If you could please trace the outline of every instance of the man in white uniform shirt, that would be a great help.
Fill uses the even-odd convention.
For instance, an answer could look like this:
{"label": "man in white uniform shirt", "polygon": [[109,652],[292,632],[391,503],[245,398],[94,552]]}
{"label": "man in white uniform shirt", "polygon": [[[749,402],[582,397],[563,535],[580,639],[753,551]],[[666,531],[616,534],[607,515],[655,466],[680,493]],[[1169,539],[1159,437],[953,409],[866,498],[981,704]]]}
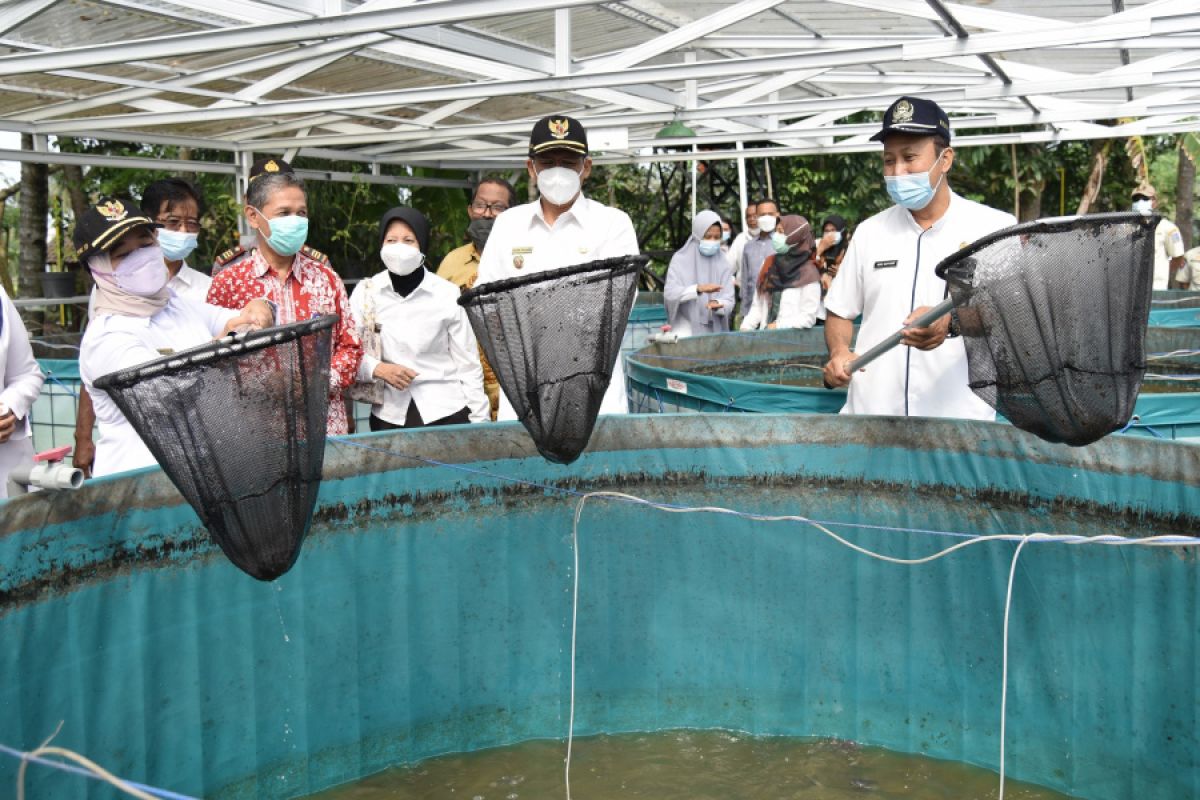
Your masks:
{"label": "man in white uniform shirt", "polygon": [[[1159,222],[1155,230],[1153,291],[1181,288],[1182,278],[1187,277],[1183,269],[1187,264],[1182,236],[1178,226],[1164,216]],[[1131,200],[1132,210],[1145,214],[1149,214],[1158,208],[1155,188],[1148,183],[1144,182],[1132,191]]]}
{"label": "man in white uniform shirt", "polygon": [[943,259],[988,233],[1016,224],[1013,216],[960,197],[951,190],[947,177],[954,160],[948,116],[935,102],[915,97],[901,97],[886,110],[881,131],[871,138],[884,141],[883,168],[888,194],[897,204],[861,223],[827,295],[826,343],[831,356],[823,372],[828,385],[850,387],[842,413],[994,419],[995,411],[969,389],[965,347],[958,337],[947,338],[951,321],[949,314],[926,328],[907,329],[902,344],[852,376],[845,368],[855,355],[851,348],[854,319],[861,313],[863,318],[855,349],[864,352],[946,297],[946,286],[933,269]]}
{"label": "man in white uniform shirt", "polygon": [[[508,209],[497,217],[481,257],[476,285],[613,257],[638,254],[639,250],[633,224],[626,213],[585,197],[580,188],[591,172],[586,131],[579,122],[569,117],[556,115],[540,119],[532,129],[527,166],[530,180],[538,186],[539,200]],[[628,413],[623,364],[619,358],[600,408],[600,414]],[[497,420],[511,420],[517,417],[502,391]]]}

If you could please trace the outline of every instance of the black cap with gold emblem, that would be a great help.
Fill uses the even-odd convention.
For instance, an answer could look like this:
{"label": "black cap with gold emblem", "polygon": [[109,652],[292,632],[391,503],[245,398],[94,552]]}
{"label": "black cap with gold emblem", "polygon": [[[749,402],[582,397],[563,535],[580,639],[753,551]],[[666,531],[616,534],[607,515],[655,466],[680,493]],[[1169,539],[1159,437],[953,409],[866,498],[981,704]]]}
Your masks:
{"label": "black cap with gold emblem", "polygon": [[943,136],[948,143],[952,137],[948,116],[936,102],[918,97],[904,96],[895,101],[884,114],[882,129],[870,138],[874,141],[881,141],[894,132],[912,135]]}
{"label": "black cap with gold emblem", "polygon": [[108,198],[90,207],[77,219],[72,235],[77,257],[82,260],[95,252],[108,250],[128,231],[141,227],[156,228],[156,223],[149,218],[138,213],[138,207],[127,198]]}
{"label": "black cap with gold emblem", "polygon": [[585,156],[588,154],[588,144],[586,131],[582,124],[573,118],[561,115],[553,115],[544,118],[535,123],[530,136],[529,154],[531,158],[542,152],[559,149],[566,150]]}
{"label": "black cap with gold emblem", "polygon": [[265,157],[257,160],[252,164],[249,175],[248,182],[253,182],[256,178],[266,175],[285,173],[294,174],[294,170],[290,164],[281,158],[275,157]]}

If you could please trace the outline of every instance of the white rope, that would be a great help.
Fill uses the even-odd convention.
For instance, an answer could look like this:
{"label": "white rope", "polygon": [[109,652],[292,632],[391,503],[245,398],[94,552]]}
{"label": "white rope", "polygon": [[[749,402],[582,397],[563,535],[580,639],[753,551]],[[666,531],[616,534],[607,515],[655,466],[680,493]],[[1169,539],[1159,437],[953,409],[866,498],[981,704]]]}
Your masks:
{"label": "white rope", "polygon": [[576,662],[580,567],[578,529],[584,506],[590,498],[607,498],[630,502],[668,513],[709,513],[727,515],[763,522],[793,522],[812,527],[853,551],[884,562],[907,566],[926,564],[971,546],[989,542],[1019,542],[1011,564],[1005,603],[1003,639],[1001,707],[1000,800],[1003,800],[1005,765],[1004,737],[1006,730],[1009,613],[1017,559],[1026,543],[1033,542],[1052,542],[1072,545],[1093,544],[1112,546],[1146,546],[1151,547],[1200,546],[1200,539],[1188,536],[1162,535],[1135,539],[1109,534],[1093,536],[1053,534],[1041,532],[1026,534],[999,534],[980,536],[967,539],[925,557],[909,559],[892,557],[867,549],[845,539],[818,522],[799,515],[765,515],[712,506],[690,507],[655,502],[625,493],[612,491],[594,491],[580,497],[574,515],[571,540],[573,552],[573,583],[571,629],[569,720],[565,766],[566,800],[571,800],[570,777],[576,698]]}
{"label": "white rope", "polygon": [[23,754],[17,777],[17,800],[25,800],[25,775],[27,767],[31,760],[37,760],[46,755],[54,755],[76,762],[93,775],[110,784],[123,793],[141,800],[159,800],[155,796],[144,792],[106,770],[94,762],[79,754],[64,748],[49,746],[51,742],[58,734],[64,724],[60,721],[54,732],[35,750]]}

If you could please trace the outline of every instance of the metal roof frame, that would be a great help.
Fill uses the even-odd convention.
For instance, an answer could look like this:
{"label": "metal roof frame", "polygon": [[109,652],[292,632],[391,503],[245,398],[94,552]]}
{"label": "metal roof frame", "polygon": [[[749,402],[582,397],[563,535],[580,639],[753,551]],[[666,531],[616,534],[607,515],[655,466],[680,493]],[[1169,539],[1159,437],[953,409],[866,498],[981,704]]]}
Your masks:
{"label": "metal roof frame", "polygon": [[[874,126],[846,120],[865,111],[881,111],[900,93],[936,98],[952,116],[956,146],[1072,140],[1200,130],[1200,7],[1192,0],[1047,0],[1043,3],[996,0],[984,8],[966,0],[257,0],[9,0],[0,13],[0,130],[35,134],[35,152],[0,151],[0,159],[133,165],[141,159],[55,153],[47,137],[62,135],[191,147],[229,155],[217,161],[173,163],[174,167],[244,175],[254,152],[366,163],[366,174],[317,173],[313,176],[421,185],[461,185],[461,181],[384,173],[415,166],[472,171],[509,168],[524,159],[528,127],[544,113],[570,113],[599,134],[598,163],[695,159],[692,147],[705,147],[704,158],[871,151]],[[696,129],[696,137],[662,140],[655,134],[673,120]]]}

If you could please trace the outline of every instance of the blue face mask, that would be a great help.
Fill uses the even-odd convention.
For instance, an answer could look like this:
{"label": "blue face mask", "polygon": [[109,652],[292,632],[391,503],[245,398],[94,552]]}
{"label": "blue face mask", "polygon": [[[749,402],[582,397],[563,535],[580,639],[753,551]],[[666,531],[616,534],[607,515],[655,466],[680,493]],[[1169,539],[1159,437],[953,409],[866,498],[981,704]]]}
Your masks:
{"label": "blue face mask", "polygon": [[183,261],[194,251],[198,243],[198,234],[173,231],[161,228],[158,232],[158,242],[164,257],[167,261]]}
{"label": "blue face mask", "polygon": [[702,240],[699,244],[699,252],[706,257],[710,257],[716,255],[720,249],[720,242],[711,240]]}
{"label": "blue face mask", "polygon": [[[287,256],[295,255],[305,245],[308,229],[308,218],[296,215],[267,219],[271,230],[270,236],[266,239],[266,243],[272,251],[280,255]],[[256,209],[265,220],[266,215]]]}
{"label": "blue face mask", "polygon": [[722,229],[721,240],[723,242],[728,242],[731,237],[730,231]]}
{"label": "blue face mask", "polygon": [[787,253],[790,249],[787,243],[787,235],[780,232],[775,232],[771,234],[771,242],[775,253],[781,255]]}
{"label": "blue face mask", "polygon": [[[944,177],[944,172],[939,178],[938,184],[931,186],[929,179],[929,171],[924,172],[895,176],[885,176],[885,182],[888,194],[894,202],[909,210],[920,210],[927,206],[933,198]],[[940,163],[941,158],[940,154],[934,164]]]}

